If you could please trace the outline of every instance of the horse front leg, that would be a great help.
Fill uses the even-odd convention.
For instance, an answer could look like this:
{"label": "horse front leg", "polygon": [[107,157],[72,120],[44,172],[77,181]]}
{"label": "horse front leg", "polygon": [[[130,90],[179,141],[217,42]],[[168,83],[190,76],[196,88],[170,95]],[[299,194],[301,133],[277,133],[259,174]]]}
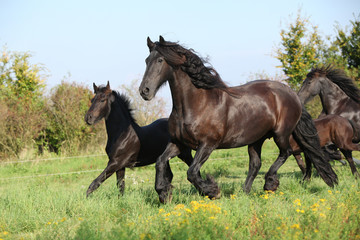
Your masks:
{"label": "horse front leg", "polygon": [[159,196],[159,199],[161,203],[171,202],[172,196],[171,190],[172,188],[171,182],[173,177],[173,175],[170,168],[169,161],[171,159],[179,154],[180,152],[179,148],[174,144],[169,142],[165,150],[158,158],[156,162],[156,171],[155,188]]}
{"label": "horse front leg", "polygon": [[253,182],[257,175],[261,167],[261,150],[264,140],[261,140],[257,142],[248,146],[249,162],[249,169],[247,177],[243,188],[245,193],[249,193],[251,189]]}
{"label": "horse front leg", "polygon": [[108,178],[116,171],[117,171],[117,164],[113,163],[109,163],[102,173],[94,180],[93,181],[90,185],[87,191],[87,197],[94,191]]}
{"label": "horse front leg", "polygon": [[211,199],[221,198],[220,197],[220,190],[217,184],[213,178],[212,176],[208,175],[205,180],[202,179],[200,173],[200,169],[215,148],[214,146],[201,145],[198,149],[195,155],[193,163],[190,166],[187,172],[187,178],[195,187],[199,192],[202,195],[207,196]]}
{"label": "horse front leg", "polygon": [[117,182],[117,186],[119,190],[119,196],[122,196],[124,194],[125,182],[125,178],[124,180],[125,174],[125,168],[123,168],[117,171],[116,172]]}

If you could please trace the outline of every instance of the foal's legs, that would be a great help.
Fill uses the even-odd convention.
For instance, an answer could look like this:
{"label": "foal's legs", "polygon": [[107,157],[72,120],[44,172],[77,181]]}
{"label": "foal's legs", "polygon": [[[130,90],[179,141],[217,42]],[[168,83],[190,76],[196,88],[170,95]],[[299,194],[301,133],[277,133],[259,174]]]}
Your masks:
{"label": "foal's legs", "polygon": [[255,143],[248,146],[249,162],[249,169],[247,177],[244,186],[243,190],[244,188],[245,193],[249,193],[254,180],[258,173],[261,167],[261,150],[264,139],[261,139],[261,140]]}
{"label": "foal's legs", "polygon": [[360,179],[360,175],[356,168],[355,164],[352,157],[352,151],[348,150],[340,149],[340,150],[344,155],[350,166],[352,173],[356,179]]}
{"label": "foal's legs", "polygon": [[305,164],[302,158],[301,153],[297,154],[293,154],[293,155],[295,158],[298,165],[301,170],[301,171],[303,174],[304,176],[305,174],[305,170],[306,172],[305,168],[306,170]]}
{"label": "foal's legs", "polygon": [[125,186],[125,178],[124,180],[125,174],[125,168],[123,168],[117,171],[116,172],[117,182],[117,186],[119,189],[120,195],[123,195]]}
{"label": "foal's legs", "polygon": [[159,157],[156,162],[156,171],[155,188],[159,196],[159,199],[161,203],[166,203],[167,201],[171,201],[171,187],[172,189],[171,183],[173,176],[169,164],[169,160],[176,156],[180,153],[178,146],[172,143],[168,143],[168,144],[165,150]]}
{"label": "foal's legs", "polygon": [[205,180],[202,179],[200,173],[200,169],[215,148],[214,146],[210,146],[202,144],[201,144],[196,153],[194,159],[193,163],[190,166],[187,172],[187,177],[190,182],[194,185],[201,195],[203,195],[207,196],[211,199],[220,197],[220,190],[217,184],[211,176],[207,176],[207,179]]}
{"label": "foal's legs", "polygon": [[108,178],[116,171],[118,170],[118,164],[115,162],[110,163],[110,161],[107,166],[104,170],[90,185],[87,191],[87,197],[94,191]]}

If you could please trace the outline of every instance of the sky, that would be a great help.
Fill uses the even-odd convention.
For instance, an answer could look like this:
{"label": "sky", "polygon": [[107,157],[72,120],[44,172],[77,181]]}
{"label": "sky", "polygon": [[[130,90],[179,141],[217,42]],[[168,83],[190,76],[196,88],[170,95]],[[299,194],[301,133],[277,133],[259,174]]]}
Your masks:
{"label": "sky", "polygon": [[[360,14],[360,0],[307,0],[303,1],[291,0],[236,0],[208,1],[192,0],[173,1],[169,0],[125,1],[59,0],[0,0],[0,45],[10,51],[28,52],[32,54],[31,63],[36,64],[40,63],[46,67],[48,76],[46,82],[48,89],[55,86],[65,79],[83,84],[91,88],[94,81],[98,86],[109,81],[113,89],[123,84],[127,85],[137,78],[140,82],[146,66],[145,59],[149,53],[146,43],[147,36],[156,42],[161,34],[167,40],[177,42],[188,48],[193,48],[201,57],[208,57],[211,64],[219,73],[224,81],[231,86],[239,85],[249,81],[252,74],[262,72],[273,75],[280,71],[277,67],[280,62],[273,56],[274,50],[280,43],[280,31],[287,28],[289,24],[295,21],[299,8],[303,17],[307,17],[312,25],[317,25],[320,36],[336,36],[335,26],[338,25],[344,28]],[[170,94],[167,88],[161,93],[166,99]]]}

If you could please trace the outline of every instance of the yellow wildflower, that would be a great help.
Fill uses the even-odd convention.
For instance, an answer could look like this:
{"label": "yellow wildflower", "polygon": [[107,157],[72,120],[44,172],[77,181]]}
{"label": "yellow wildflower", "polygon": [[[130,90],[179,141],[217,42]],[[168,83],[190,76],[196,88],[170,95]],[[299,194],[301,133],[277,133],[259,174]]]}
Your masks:
{"label": "yellow wildflower", "polygon": [[179,204],[177,205],[176,205],[174,209],[176,210],[180,209],[184,209],[185,205],[184,207],[184,204]]}
{"label": "yellow wildflower", "polygon": [[291,228],[296,229],[300,229],[300,225],[298,224],[293,224],[291,227]]}

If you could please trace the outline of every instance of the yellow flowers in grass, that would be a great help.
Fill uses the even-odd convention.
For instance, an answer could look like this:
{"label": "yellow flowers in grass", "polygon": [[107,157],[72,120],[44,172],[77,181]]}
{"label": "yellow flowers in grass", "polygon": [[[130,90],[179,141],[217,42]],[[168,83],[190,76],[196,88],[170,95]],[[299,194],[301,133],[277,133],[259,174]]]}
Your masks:
{"label": "yellow flowers in grass", "polygon": [[0,233],[0,240],[3,240],[2,236],[3,237],[9,236],[9,232],[5,231],[1,232]]}

